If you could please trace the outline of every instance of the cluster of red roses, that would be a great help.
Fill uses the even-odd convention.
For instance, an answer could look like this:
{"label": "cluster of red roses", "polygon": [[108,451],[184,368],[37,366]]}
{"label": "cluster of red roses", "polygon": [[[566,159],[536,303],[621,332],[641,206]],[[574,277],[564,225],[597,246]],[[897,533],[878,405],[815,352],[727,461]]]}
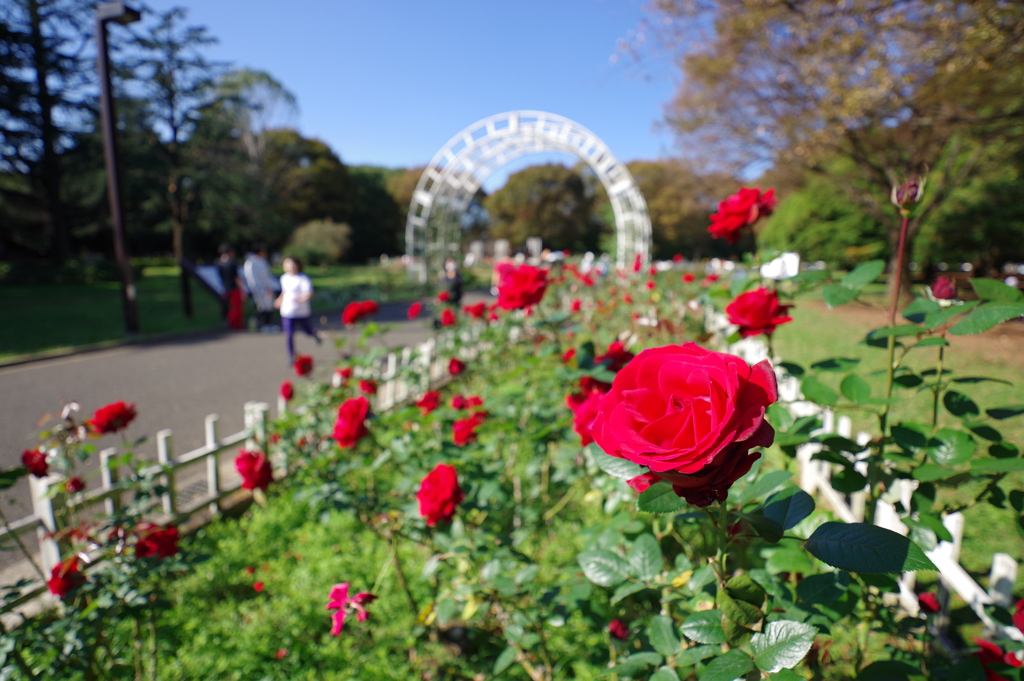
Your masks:
{"label": "cluster of red roses", "polygon": [[366,318],[375,314],[379,311],[379,306],[377,302],[372,300],[350,302],[344,309],[341,316],[342,323],[346,325],[353,325]]}
{"label": "cluster of red roses", "polygon": [[760,217],[770,215],[775,207],[777,200],[772,189],[762,193],[760,188],[741,188],[738,192],[719,203],[717,212],[710,216],[711,224],[708,231],[715,238],[723,238],[732,245],[738,242],[741,232],[744,227],[752,226]]}

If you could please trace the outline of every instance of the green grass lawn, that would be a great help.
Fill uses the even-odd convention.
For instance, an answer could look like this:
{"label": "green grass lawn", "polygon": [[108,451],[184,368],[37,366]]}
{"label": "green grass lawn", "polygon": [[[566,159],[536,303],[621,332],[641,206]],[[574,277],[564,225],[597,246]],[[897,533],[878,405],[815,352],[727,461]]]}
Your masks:
{"label": "green grass lawn", "polygon": [[[873,395],[884,396],[886,350],[859,344],[869,330],[880,325],[863,315],[842,307],[832,311],[811,303],[812,298],[802,300],[790,311],[795,321],[778,329],[775,339],[776,353],[786,360],[798,360],[806,369],[814,362],[833,357],[848,357],[862,360],[854,371],[870,383]],[[994,352],[985,352],[984,347],[958,348],[959,339],[954,337],[945,354],[944,368],[953,371],[952,377],[989,377],[1012,383],[990,382],[957,385],[955,389],[969,395],[982,409],[1024,403],[1024,373],[1019,362],[1007,362]],[[1013,512],[982,503],[967,510],[961,562],[977,579],[988,575],[993,552],[1006,552],[1019,561],[1024,560],[1024,541],[1013,526]],[[892,408],[892,422],[911,421],[927,424],[931,423],[932,393],[904,389],[895,393],[902,400]],[[1021,446],[1024,442],[1024,416],[991,423],[1007,441]],[[974,483],[940,490],[941,498],[957,504],[969,501],[981,491],[981,483]],[[919,372],[936,366],[937,348],[910,351],[905,363]],[[854,422],[854,430],[877,431],[878,417],[864,412],[848,411]],[[1003,488],[1007,491],[1024,488],[1024,473],[1015,473],[1004,479]],[[835,390],[845,373],[822,373],[820,377]],[[958,421],[940,405],[939,426],[953,426]],[[1023,571],[1017,582],[1017,592],[1024,591]],[[992,444],[975,436],[980,450]],[[991,342],[999,342],[998,335]]]}

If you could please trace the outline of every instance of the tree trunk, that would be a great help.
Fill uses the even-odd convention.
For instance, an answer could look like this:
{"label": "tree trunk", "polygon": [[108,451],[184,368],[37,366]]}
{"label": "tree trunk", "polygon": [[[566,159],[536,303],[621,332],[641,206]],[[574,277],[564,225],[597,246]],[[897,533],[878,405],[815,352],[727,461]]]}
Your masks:
{"label": "tree trunk", "polygon": [[180,267],[180,281],[183,311],[186,318],[192,318],[193,312],[189,276],[182,264],[182,260],[185,255],[185,227],[181,194],[181,188],[175,183],[171,183],[173,188],[171,197],[172,247],[174,256]]}

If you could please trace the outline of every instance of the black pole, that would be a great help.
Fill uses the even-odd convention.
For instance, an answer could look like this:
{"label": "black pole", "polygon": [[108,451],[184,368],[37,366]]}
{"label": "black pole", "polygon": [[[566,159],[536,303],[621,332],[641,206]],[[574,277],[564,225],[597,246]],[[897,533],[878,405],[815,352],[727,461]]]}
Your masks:
{"label": "black pole", "polygon": [[126,330],[128,334],[138,333],[139,329],[136,300],[137,296],[133,273],[126,244],[123,211],[123,205],[117,155],[115,132],[116,118],[111,90],[110,71],[106,27],[108,21],[113,20],[122,23],[138,20],[140,14],[119,2],[105,2],[98,7],[96,17],[97,63],[100,85],[101,122],[103,131],[105,163],[107,177],[108,197],[113,228],[114,249],[122,284],[121,292]]}

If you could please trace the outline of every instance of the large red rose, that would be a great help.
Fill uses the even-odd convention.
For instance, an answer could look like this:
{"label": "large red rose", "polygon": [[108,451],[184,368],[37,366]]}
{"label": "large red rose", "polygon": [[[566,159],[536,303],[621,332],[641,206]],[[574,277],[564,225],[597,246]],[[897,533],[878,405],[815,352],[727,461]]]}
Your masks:
{"label": "large red rose", "polygon": [[428,391],[414,404],[419,409],[423,415],[427,415],[437,409],[439,405],[441,393],[438,391]]}
{"label": "large red rose", "polygon": [[242,448],[237,455],[234,462],[237,471],[242,479],[242,489],[252,490],[257,488],[265,491],[273,480],[273,472],[269,461],[263,452],[251,452]]}
{"label": "large red rose", "polygon": [[731,245],[738,242],[742,228],[754,224],[760,217],[770,215],[777,201],[774,195],[774,188],[762,193],[759,188],[741,188],[738,192],[719,203],[718,211],[710,216],[711,224],[708,229],[713,238],[725,238]]}
{"label": "large red rose", "polygon": [[22,454],[22,460],[23,464],[30,474],[38,478],[42,478],[48,476],[48,468],[47,455],[45,452],[37,450],[24,450]]}
{"label": "large red rose", "polygon": [[792,317],[786,314],[791,306],[787,305],[780,305],[777,292],[762,287],[741,294],[726,307],[725,311],[730,323],[739,326],[739,331],[742,337],[756,336],[760,334],[771,335],[779,325],[792,321]]}
{"label": "large red rose", "polygon": [[169,557],[178,553],[179,533],[177,527],[173,526],[164,528],[151,523],[143,523],[136,526],[135,530],[138,540],[135,546],[135,552],[138,557],[148,557],[155,556],[161,559]]}
{"label": "large red rose", "polygon": [[349,399],[339,407],[336,422],[334,427],[333,436],[342,449],[351,449],[365,436],[369,434],[365,422],[370,410],[370,403],[364,396]]}
{"label": "large red rose", "polygon": [[766,408],[777,400],[776,378],[769,363],[764,361],[752,367],[738,357],[707,350],[693,343],[645,350],[628,363],[615,377],[610,391],[603,397],[591,430],[595,441],[607,453],[646,467],[694,497],[703,489],[716,498],[726,491],[737,473],[759,456],[747,454],[751,448],[770,446],[775,432],[765,419]]}
{"label": "large red rose", "polygon": [[498,266],[500,281],[498,288],[498,304],[502,309],[509,310],[521,309],[539,303],[544,295],[547,285],[548,270],[525,264],[516,266],[506,263]]}
{"label": "large red rose", "polygon": [[47,581],[47,585],[50,592],[63,600],[74,589],[84,582],[84,576],[81,574],[77,556],[73,556],[54,566],[51,572],[51,578]]}
{"label": "large red rose", "polygon": [[92,418],[85,422],[93,432],[102,434],[115,432],[126,428],[136,416],[135,404],[127,404],[123,401],[118,401],[104,406],[97,410]]}
{"label": "large red rose", "polygon": [[457,506],[464,499],[464,495],[458,483],[456,468],[444,463],[438,465],[422,480],[420,488],[416,495],[419,505],[420,513],[426,520],[426,524],[432,527],[441,522],[449,522],[454,514]]}

